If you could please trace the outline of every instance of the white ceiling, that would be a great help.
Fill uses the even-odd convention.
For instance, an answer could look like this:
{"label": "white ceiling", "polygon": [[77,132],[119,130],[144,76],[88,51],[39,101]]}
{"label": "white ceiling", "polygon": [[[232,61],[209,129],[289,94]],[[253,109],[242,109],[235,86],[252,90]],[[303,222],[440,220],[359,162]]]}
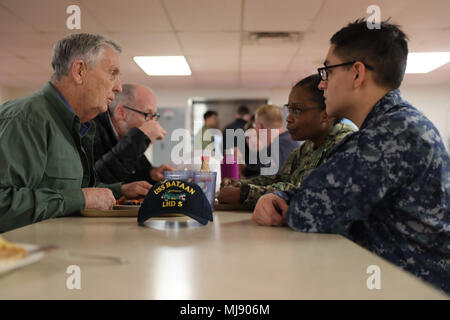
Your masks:
{"label": "white ceiling", "polygon": [[[136,82],[156,88],[183,89],[281,88],[290,86],[297,80],[316,71],[321,64],[327,52],[329,39],[336,30],[359,17],[368,16],[365,8],[374,3],[380,6],[382,18],[392,17],[391,21],[401,25],[410,38],[410,51],[450,51],[450,0],[225,0],[33,0],[0,0],[0,86],[39,88],[46,82],[51,74],[50,60],[53,43],[67,34],[77,32],[101,33],[117,41],[124,49],[121,57],[122,71],[122,82]],[[132,57],[137,55],[184,55],[192,70],[192,77],[149,77],[134,64]],[[250,31],[295,31],[304,34],[298,43],[277,45],[250,45],[245,42],[245,33]],[[422,85],[450,84],[450,63],[426,75],[406,75],[404,83]],[[81,7],[81,30],[71,31],[66,29],[66,7],[75,3]]]}

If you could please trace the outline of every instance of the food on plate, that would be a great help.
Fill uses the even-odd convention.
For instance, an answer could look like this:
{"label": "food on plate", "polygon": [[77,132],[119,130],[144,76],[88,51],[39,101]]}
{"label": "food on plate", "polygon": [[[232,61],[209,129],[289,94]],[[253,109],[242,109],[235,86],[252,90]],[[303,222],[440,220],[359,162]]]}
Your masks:
{"label": "food on plate", "polygon": [[27,252],[22,246],[11,243],[0,237],[0,262],[10,261],[24,258],[27,254]]}
{"label": "food on plate", "polygon": [[122,205],[128,205],[132,206],[141,205],[142,203],[142,201],[134,200],[126,200],[123,202],[119,204]]}

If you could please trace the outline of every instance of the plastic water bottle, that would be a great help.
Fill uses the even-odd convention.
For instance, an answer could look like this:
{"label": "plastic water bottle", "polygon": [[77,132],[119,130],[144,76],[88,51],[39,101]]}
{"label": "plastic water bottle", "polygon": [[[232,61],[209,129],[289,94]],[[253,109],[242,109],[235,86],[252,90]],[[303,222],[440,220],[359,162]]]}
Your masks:
{"label": "plastic water bottle", "polygon": [[221,177],[222,179],[226,178],[230,178],[238,180],[239,178],[239,171],[238,162],[236,157],[234,154],[234,148],[230,148],[230,149],[225,150],[225,154],[223,160],[221,164]]}

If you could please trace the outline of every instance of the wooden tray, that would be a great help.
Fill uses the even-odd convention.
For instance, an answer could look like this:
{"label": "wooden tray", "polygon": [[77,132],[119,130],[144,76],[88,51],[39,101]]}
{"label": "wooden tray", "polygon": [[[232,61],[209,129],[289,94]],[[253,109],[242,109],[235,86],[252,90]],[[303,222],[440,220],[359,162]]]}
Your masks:
{"label": "wooden tray", "polygon": [[216,202],[214,206],[214,210],[221,211],[253,211],[253,206],[244,204],[225,204]]}
{"label": "wooden tray", "polygon": [[[112,210],[105,210],[87,209],[80,211],[81,215],[87,217],[137,217],[140,206],[136,205],[137,206],[123,205],[115,205]],[[157,216],[160,217],[181,217],[185,215],[174,213],[172,214],[168,214]]]}

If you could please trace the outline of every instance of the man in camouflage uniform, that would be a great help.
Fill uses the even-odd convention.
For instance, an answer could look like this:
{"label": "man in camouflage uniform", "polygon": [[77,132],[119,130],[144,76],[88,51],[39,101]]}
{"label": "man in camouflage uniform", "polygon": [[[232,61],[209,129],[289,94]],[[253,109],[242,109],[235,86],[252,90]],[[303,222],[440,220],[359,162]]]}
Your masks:
{"label": "man in camouflage uniform", "polygon": [[331,45],[324,68],[318,69],[323,81],[320,86],[324,91],[328,114],[347,117],[359,127],[359,131],[346,137],[330,154],[325,164],[310,173],[299,189],[279,192],[261,197],[254,210],[253,219],[256,223],[264,225],[282,225],[286,223],[295,230],[304,232],[335,233],[342,235],[443,290],[450,294],[450,157],[435,126],[418,110],[402,99],[398,89],[403,78],[408,51],[406,37],[402,31],[396,26],[383,22],[380,29],[368,29],[364,20],[358,20],[335,34],[331,39]]}

